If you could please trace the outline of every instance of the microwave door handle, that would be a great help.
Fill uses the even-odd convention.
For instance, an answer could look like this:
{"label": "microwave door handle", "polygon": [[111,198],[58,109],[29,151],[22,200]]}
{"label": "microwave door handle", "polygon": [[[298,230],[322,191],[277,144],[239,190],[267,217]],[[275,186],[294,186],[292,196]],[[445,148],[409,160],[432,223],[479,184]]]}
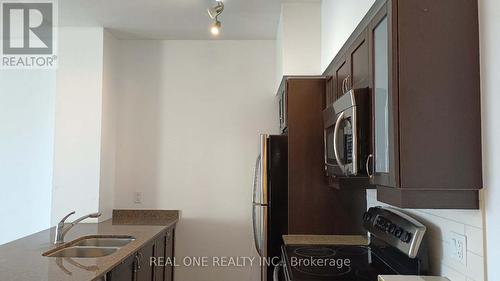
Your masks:
{"label": "microwave door handle", "polygon": [[352,173],[353,175],[357,175],[359,170],[358,165],[358,140],[357,119],[357,112],[356,107],[354,107],[350,110],[352,110]]}
{"label": "microwave door handle", "polygon": [[334,154],[337,162],[343,169],[345,165],[342,161],[339,155],[337,139],[338,139],[338,133],[340,126],[340,122],[343,120],[345,112],[342,112],[337,119],[335,123],[334,131],[333,142]]}

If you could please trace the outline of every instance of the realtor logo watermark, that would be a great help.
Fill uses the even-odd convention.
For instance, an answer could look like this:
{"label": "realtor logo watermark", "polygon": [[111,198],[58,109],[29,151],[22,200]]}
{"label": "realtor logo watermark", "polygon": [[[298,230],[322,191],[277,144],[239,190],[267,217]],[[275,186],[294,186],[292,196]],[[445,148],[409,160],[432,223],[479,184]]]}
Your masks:
{"label": "realtor logo watermark", "polygon": [[30,1],[10,0],[11,1],[0,0],[1,12],[1,37],[2,41],[1,48],[1,68],[28,69],[51,69],[57,67],[57,56],[56,52],[57,46],[56,36],[57,18],[57,5],[56,1],[40,1],[34,0]]}

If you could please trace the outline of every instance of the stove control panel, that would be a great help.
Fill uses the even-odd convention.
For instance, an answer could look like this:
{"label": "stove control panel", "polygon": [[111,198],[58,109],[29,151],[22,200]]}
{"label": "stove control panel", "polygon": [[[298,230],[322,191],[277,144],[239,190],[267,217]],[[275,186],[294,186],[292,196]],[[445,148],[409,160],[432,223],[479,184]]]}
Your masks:
{"label": "stove control panel", "polygon": [[415,219],[400,211],[392,208],[384,207],[371,207],[363,216],[363,222],[364,226],[370,233],[376,237],[397,248],[406,254],[411,258],[415,258],[417,254],[424,235],[426,231],[426,227]]}

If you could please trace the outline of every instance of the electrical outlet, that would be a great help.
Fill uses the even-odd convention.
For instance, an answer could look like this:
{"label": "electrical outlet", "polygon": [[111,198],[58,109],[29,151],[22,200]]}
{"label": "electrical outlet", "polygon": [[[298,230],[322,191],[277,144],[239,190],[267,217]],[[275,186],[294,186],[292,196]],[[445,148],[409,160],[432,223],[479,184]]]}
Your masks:
{"label": "electrical outlet", "polygon": [[137,204],[142,204],[142,192],[134,192],[133,197],[134,195],[133,200],[136,205]]}
{"label": "electrical outlet", "polygon": [[466,265],[467,255],[466,257],[467,251],[466,236],[453,232],[451,232],[451,239],[450,243],[451,243],[450,247],[451,251],[451,257],[455,260],[463,264],[464,265]]}

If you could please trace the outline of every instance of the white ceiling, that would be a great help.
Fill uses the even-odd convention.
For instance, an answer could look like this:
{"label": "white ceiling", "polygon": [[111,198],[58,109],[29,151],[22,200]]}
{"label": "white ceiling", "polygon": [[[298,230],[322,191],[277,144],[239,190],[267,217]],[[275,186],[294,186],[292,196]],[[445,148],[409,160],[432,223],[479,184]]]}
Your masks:
{"label": "white ceiling", "polygon": [[[111,30],[114,35],[121,39],[177,39],[181,40],[194,39],[209,39],[214,38],[209,31],[211,21],[206,12],[207,8],[216,4],[215,0],[59,0],[59,26],[103,26]],[[222,33],[216,38],[225,39],[272,39],[276,38],[276,32],[279,18],[281,2],[292,2],[288,0],[224,0],[225,9],[220,18],[222,22]],[[317,0],[301,0],[305,1],[319,1]]]}

